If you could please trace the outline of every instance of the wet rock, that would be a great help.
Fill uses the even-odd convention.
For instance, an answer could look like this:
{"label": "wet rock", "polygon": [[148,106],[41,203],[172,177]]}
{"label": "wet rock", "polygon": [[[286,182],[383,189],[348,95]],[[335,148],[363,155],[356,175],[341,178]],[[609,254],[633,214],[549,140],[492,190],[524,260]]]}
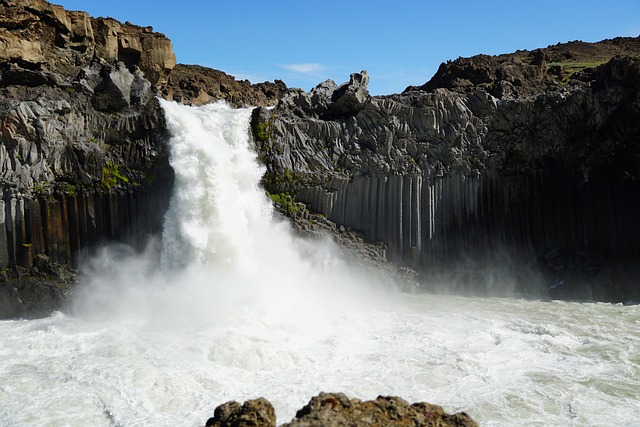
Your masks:
{"label": "wet rock", "polygon": [[0,319],[21,318],[35,318],[47,316],[59,309],[68,301],[79,278],[77,274],[69,270],[67,266],[55,265],[50,265],[46,268],[52,268],[56,270],[57,274],[36,271],[36,274],[31,274],[22,267],[8,270],[4,270],[3,280],[0,280]]}
{"label": "wet rock", "polygon": [[350,399],[341,393],[322,393],[314,398],[297,413],[295,419],[281,427],[343,426],[374,427],[385,427],[391,425],[400,427],[407,426],[443,427],[447,426],[466,427],[474,427],[478,425],[464,412],[451,415],[445,413],[441,407],[425,403],[419,403],[409,404],[400,397],[379,397],[374,400],[364,402],[358,399]]}
{"label": "wet rock", "polygon": [[[478,425],[464,412],[451,415],[444,412],[441,407],[422,402],[411,404],[398,397],[382,397],[369,401],[347,398],[343,393],[321,393],[311,399],[305,407],[298,411],[295,418],[288,423],[282,424],[282,427],[383,427],[391,426],[432,427],[475,427]],[[229,402],[216,408],[214,417],[207,421],[206,427],[271,427],[276,425],[275,415],[271,404],[263,398],[245,402],[242,406],[236,402]]]}
{"label": "wet rock", "polygon": [[276,427],[276,418],[274,409],[270,402],[263,398],[257,398],[259,399],[249,400],[242,405],[234,401],[228,402],[219,406],[215,410],[214,417],[210,418],[206,423],[206,427]]}

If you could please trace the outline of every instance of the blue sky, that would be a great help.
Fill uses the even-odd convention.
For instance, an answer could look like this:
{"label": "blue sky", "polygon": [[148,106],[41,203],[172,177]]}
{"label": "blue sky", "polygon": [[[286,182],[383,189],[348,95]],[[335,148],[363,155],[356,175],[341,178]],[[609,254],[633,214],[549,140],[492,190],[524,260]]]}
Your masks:
{"label": "blue sky", "polygon": [[340,84],[348,79],[350,73],[366,69],[370,75],[369,92],[377,95],[401,92],[407,85],[419,85],[429,80],[443,61],[482,53],[493,54],[507,53],[520,49],[533,49],[571,40],[595,41],[618,36],[640,36],[640,0],[607,1],[572,1],[554,0],[520,1],[474,0],[444,1],[416,0],[360,1],[338,0],[207,0],[60,0],[55,2],[70,10],[84,10],[95,16],[107,16],[145,26],[149,25],[170,37],[179,63],[205,65],[254,83],[281,78],[289,87],[301,87],[306,90],[329,78]]}

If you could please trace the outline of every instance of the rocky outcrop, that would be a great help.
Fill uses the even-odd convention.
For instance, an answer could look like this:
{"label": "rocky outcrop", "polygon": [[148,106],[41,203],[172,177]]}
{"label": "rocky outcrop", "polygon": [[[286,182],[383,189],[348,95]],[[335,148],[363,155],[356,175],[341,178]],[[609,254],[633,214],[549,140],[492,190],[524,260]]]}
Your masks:
{"label": "rocky outcrop", "polygon": [[[316,396],[303,408],[297,412],[296,416],[291,422],[282,424],[282,427],[384,427],[392,425],[399,427],[405,426],[420,427],[474,427],[478,425],[464,412],[448,415],[441,407],[422,402],[410,404],[398,397],[382,397],[369,401],[347,398],[343,393],[321,393]],[[242,406],[236,402],[228,402],[216,408],[214,416],[207,421],[206,427],[276,427],[276,421],[273,407],[265,398],[246,401]]]}
{"label": "rocky outcrop", "polygon": [[288,89],[282,81],[267,82],[252,84],[247,80],[239,81],[224,72],[196,65],[188,65],[178,64],[172,71],[169,77],[167,85],[163,88],[162,93],[164,98],[191,105],[201,105],[212,102],[223,100],[232,106],[239,107],[275,105],[280,97]]}
{"label": "rocky outcrop", "polygon": [[[585,67],[568,79],[556,71],[544,51],[523,52],[507,60],[483,57],[443,65],[435,84],[384,97],[353,97],[355,107],[335,113],[337,86],[326,81],[307,94],[295,89],[286,94],[274,110],[257,109],[252,125],[256,144],[267,167],[264,184],[271,193],[287,192],[333,222],[361,231],[368,240],[385,242],[390,258],[430,274],[442,267],[451,272],[453,266],[469,265],[478,270],[492,262],[501,269],[511,264],[515,277],[505,277],[505,291],[513,292],[513,281],[532,283],[530,275],[519,281],[520,264],[543,263],[537,284],[517,287],[518,292],[544,296],[557,281],[558,269],[544,257],[554,251],[585,253],[599,264],[640,253],[640,226],[636,220],[640,212],[640,126],[640,63],[635,57],[615,57],[593,68]],[[565,279],[569,298],[627,301],[640,301],[640,290],[635,285],[622,291],[601,275],[602,268],[578,284]],[[496,292],[496,280],[477,280],[481,275],[471,273],[468,282],[472,292]],[[519,91],[495,92],[499,81],[512,82]],[[366,81],[365,74],[352,77],[348,85]],[[626,44],[636,46],[638,39],[630,39]]]}
{"label": "rocky outcrop", "polygon": [[547,90],[552,90],[559,85],[589,86],[596,68],[617,56],[635,58],[640,54],[640,38],[617,38],[594,43],[575,41],[556,45],[530,51],[525,50],[496,56],[480,55],[469,58],[461,58],[441,64],[435,75],[421,87],[409,86],[404,93],[419,89],[427,91],[443,88],[460,92],[474,91],[481,88],[499,99],[535,96]]}
{"label": "rocky outcrop", "polygon": [[294,200],[290,194],[282,193],[280,194],[269,194],[274,203],[276,211],[291,221],[294,232],[306,239],[324,239],[328,237],[335,242],[341,251],[341,258],[348,266],[371,272],[376,277],[387,283],[395,283],[399,289],[408,292],[417,291],[416,273],[413,269],[390,262],[387,256],[387,245],[380,241],[372,241],[364,237],[363,233],[328,220],[325,216],[309,210],[305,204]]}
{"label": "rocky outcrop", "polygon": [[128,68],[138,67],[153,86],[161,86],[166,80],[168,72],[175,66],[176,62],[170,41],[162,34],[153,32],[152,27],[141,27],[130,24],[122,24],[110,18],[91,18],[86,12],[67,11],[60,6],[51,4],[43,0],[1,0],[2,15],[0,22],[0,46],[4,47],[0,54],[0,62],[14,64],[20,68],[33,71],[37,75],[45,77],[49,73],[54,73],[60,76],[75,76],[84,68],[92,63],[102,60],[108,64],[115,64],[121,62]]}

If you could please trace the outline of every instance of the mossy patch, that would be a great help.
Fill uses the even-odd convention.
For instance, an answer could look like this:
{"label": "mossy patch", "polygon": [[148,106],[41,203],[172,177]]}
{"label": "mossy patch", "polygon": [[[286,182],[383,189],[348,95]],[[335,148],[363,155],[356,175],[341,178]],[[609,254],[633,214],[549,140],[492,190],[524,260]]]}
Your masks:
{"label": "mossy patch", "polygon": [[273,122],[268,122],[260,121],[259,114],[253,114],[251,121],[251,130],[255,141],[264,143],[269,141],[271,138],[271,136],[274,126]]}
{"label": "mossy patch", "polygon": [[277,193],[274,194],[267,192],[268,197],[272,199],[278,210],[282,212],[287,216],[294,217],[304,209],[304,204],[297,202],[293,196],[289,192]]}
{"label": "mossy patch", "polygon": [[115,162],[109,161],[104,164],[102,168],[102,174],[100,184],[102,188],[108,191],[112,189],[120,183],[128,183],[129,179],[125,176],[120,173],[119,167]]}
{"label": "mossy patch", "polygon": [[605,63],[607,61],[596,61],[592,62],[558,62],[548,63],[548,69],[555,66],[560,67],[561,71],[560,84],[566,84],[573,78],[575,74],[588,69],[594,69]]}

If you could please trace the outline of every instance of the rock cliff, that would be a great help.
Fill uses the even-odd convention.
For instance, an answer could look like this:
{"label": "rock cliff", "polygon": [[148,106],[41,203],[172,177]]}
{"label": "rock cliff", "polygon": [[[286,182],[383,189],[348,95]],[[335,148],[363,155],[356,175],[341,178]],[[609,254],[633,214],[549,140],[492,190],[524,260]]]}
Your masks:
{"label": "rock cliff", "polygon": [[[0,0],[0,251],[1,311],[10,316],[29,311],[39,298],[23,293],[42,285],[46,295],[58,300],[65,288],[47,288],[47,277],[67,278],[64,266],[75,267],[93,247],[110,240],[123,240],[141,245],[149,234],[159,231],[173,181],[164,145],[166,128],[156,95],[195,105],[222,99],[234,105],[278,106],[254,110],[252,130],[260,157],[267,167],[263,185],[276,199],[303,202],[333,229],[345,231],[343,242],[366,240],[379,243],[361,250],[420,271],[426,288],[438,289],[442,281],[476,293],[515,292],[529,295],[614,301],[639,301],[640,233],[640,101],[640,38],[619,38],[596,43],[575,42],[505,55],[462,58],[442,64],[435,76],[424,85],[408,87],[401,95],[370,96],[367,72],[355,73],[342,86],[328,80],[309,92],[288,88],[281,82],[253,84],[204,67],[177,65],[169,39],[151,29],[63,9],[42,0]],[[459,281],[444,276],[454,271]]]}
{"label": "rock cliff", "polygon": [[86,12],[70,11],[42,0],[0,0],[0,272],[0,318],[44,314],[59,305],[76,280],[73,271],[94,248],[111,241],[124,241],[139,247],[144,246],[149,236],[160,231],[172,188],[173,172],[168,163],[164,115],[157,100],[158,95],[193,105],[223,99],[235,106],[274,104],[287,87],[281,81],[250,84],[218,71],[196,66],[178,65],[169,39],[147,27],[142,27],[108,18],[92,18]]}
{"label": "rock cliff", "polygon": [[475,292],[517,292],[539,296],[561,297],[615,301],[639,301],[640,289],[608,278],[621,272],[617,259],[633,265],[640,248],[640,126],[640,62],[635,55],[640,45],[639,39],[617,39],[596,44],[574,43],[498,57],[478,56],[445,63],[428,83],[396,95],[377,97],[368,96],[366,72],[352,74],[350,81],[338,87],[333,81],[323,82],[308,93],[301,90],[288,90],[275,109],[256,109],[252,126],[258,148],[268,168],[264,183],[271,193],[287,192],[336,223],[361,231],[367,239],[387,243],[389,257],[431,275],[429,287],[437,286],[439,268],[467,275],[457,285]]}
{"label": "rock cliff", "polygon": [[[1,316],[24,315],[63,297],[65,277],[64,266],[75,267],[89,249],[110,240],[122,240],[143,245],[148,234],[158,231],[171,186],[172,175],[163,143],[166,131],[163,115],[154,93],[166,84],[169,71],[176,65],[169,39],[151,29],[121,23],[109,18],[91,18],[86,13],[69,11],[41,0],[0,0],[0,269],[4,269],[0,306]],[[52,294],[51,298],[31,298],[39,283],[46,288],[41,294]]]}

